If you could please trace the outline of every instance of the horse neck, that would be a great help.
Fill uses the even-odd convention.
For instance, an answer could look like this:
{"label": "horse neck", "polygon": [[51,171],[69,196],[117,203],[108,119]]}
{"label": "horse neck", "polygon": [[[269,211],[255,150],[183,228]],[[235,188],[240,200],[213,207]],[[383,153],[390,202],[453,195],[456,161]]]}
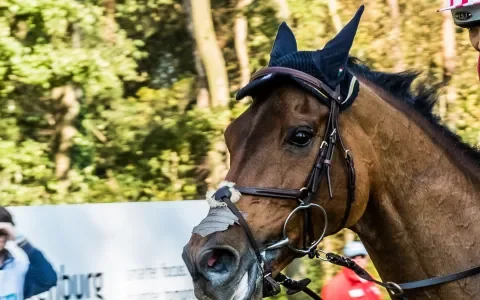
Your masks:
{"label": "horse neck", "polygon": [[[365,244],[378,271],[384,281],[405,282],[419,280],[460,271],[480,265],[480,192],[480,180],[475,174],[459,166],[445,147],[428,132],[435,129],[420,123],[427,121],[419,115],[422,120],[413,120],[411,114],[413,110],[409,110],[410,117],[403,113],[389,101],[385,101],[376,96],[366,101],[359,101],[356,118],[358,123],[364,122],[374,125],[365,130],[375,152],[372,159],[375,167],[371,181],[369,203],[363,216],[352,229],[357,232]],[[461,288],[458,282],[419,291],[414,299],[472,299],[479,296],[480,276],[466,280],[467,284]]]}

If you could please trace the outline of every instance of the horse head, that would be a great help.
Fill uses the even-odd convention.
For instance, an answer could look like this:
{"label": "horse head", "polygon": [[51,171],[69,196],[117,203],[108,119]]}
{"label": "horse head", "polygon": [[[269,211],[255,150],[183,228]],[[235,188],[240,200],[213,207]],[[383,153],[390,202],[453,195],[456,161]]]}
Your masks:
{"label": "horse head", "polygon": [[294,34],[284,22],[279,28],[270,57],[269,67],[254,74],[250,83],[238,92],[237,100],[250,95],[254,100],[252,105],[225,129],[225,138],[231,157],[231,167],[222,188],[209,197],[212,208],[208,216],[195,230],[184,250],[184,259],[193,277],[197,297],[201,299],[256,299],[266,295],[262,288],[266,275],[271,279],[295,258],[304,255],[314,255],[315,248],[323,237],[355,223],[363,213],[368,199],[368,185],[358,185],[355,190],[355,178],[359,176],[361,183],[368,181],[370,167],[368,162],[357,162],[354,168],[352,153],[367,151],[361,145],[350,142],[362,135],[361,130],[356,130],[354,124],[339,116],[348,115],[356,99],[369,96],[369,91],[361,92],[359,82],[348,70],[347,65],[351,48],[363,10],[363,5],[350,23],[322,49],[317,51],[298,51]]}

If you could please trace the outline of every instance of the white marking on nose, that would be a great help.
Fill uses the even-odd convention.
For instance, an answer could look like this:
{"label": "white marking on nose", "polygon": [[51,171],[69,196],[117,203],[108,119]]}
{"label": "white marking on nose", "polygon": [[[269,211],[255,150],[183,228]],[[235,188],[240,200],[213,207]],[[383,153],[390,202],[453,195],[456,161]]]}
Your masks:
{"label": "white marking on nose", "polygon": [[248,270],[243,276],[237,289],[235,293],[231,299],[234,300],[244,300],[247,295],[249,289],[248,284]]}
{"label": "white marking on nose", "polygon": [[266,261],[266,251],[262,251],[261,254],[261,255],[264,261],[265,259]]}

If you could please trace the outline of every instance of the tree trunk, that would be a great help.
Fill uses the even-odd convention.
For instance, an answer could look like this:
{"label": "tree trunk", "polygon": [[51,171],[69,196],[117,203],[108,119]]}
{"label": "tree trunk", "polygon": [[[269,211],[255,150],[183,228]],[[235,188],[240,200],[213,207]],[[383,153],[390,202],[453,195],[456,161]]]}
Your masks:
{"label": "tree trunk", "polygon": [[73,139],[77,132],[77,130],[74,125],[75,120],[79,113],[80,109],[80,105],[77,99],[75,88],[71,85],[67,85],[52,90],[52,98],[58,101],[58,108],[59,113],[57,117],[56,126],[56,130],[55,173],[56,177],[60,180],[59,189],[59,193],[65,193],[70,184],[68,175],[71,167],[71,159],[69,153],[73,143]]}
{"label": "tree trunk", "polygon": [[194,53],[194,57],[197,74],[197,95],[196,99],[197,107],[202,108],[208,108],[210,104],[210,97],[208,89],[208,84],[207,77],[205,73],[205,70],[200,58],[199,53],[197,48],[195,48]]}
{"label": "tree trunk", "polygon": [[[452,77],[455,71],[456,63],[456,47],[455,30],[455,26],[452,19],[451,13],[448,11],[443,11],[443,61],[444,65],[443,74],[443,81],[449,81]],[[455,86],[452,84],[447,84],[446,95],[440,98],[439,109],[439,114],[442,119],[445,118],[447,114],[448,106],[455,102],[457,94]]]}
{"label": "tree trunk", "polygon": [[340,32],[343,27],[341,19],[339,15],[338,16],[337,5],[336,0],[328,0],[328,4],[329,12],[331,16],[332,20],[332,22],[337,33]]}
{"label": "tree trunk", "polygon": [[239,0],[236,7],[238,11],[238,14],[235,21],[235,45],[237,57],[239,62],[240,76],[241,81],[240,82],[241,87],[245,86],[249,82],[250,78],[250,69],[249,62],[247,41],[248,27],[248,22],[246,17],[244,13],[245,8],[252,3],[252,0]]}
{"label": "tree trunk", "polygon": [[394,71],[399,72],[405,70],[405,64],[404,57],[401,45],[401,22],[399,5],[398,0],[387,0],[390,8],[391,18],[393,26],[390,36],[392,43],[394,44],[392,48],[393,56],[395,60]]}
{"label": "tree trunk", "polygon": [[82,37],[81,37],[79,24],[76,24],[76,23],[72,25],[72,35],[71,39],[72,45],[73,48],[77,49],[82,47]]}
{"label": "tree trunk", "polygon": [[104,0],[103,3],[105,9],[106,17],[106,22],[104,30],[104,40],[113,45],[114,44],[116,39],[115,36],[116,23],[115,19],[116,7],[116,0]]}
{"label": "tree trunk", "polygon": [[[73,140],[77,132],[75,125],[76,119],[80,111],[80,104],[77,98],[78,89],[71,84],[70,84],[52,89],[51,96],[53,100],[57,102],[57,110],[55,124],[55,175],[59,182],[58,194],[65,194],[70,186],[69,173],[71,166],[71,162],[70,151],[73,144]],[[81,37],[78,24],[73,24],[72,40],[71,40],[73,48],[81,48]]]}
{"label": "tree trunk", "polygon": [[[203,66],[198,49],[196,41],[193,46],[193,57],[197,74],[196,79],[196,101],[197,107],[202,108],[208,108],[210,100],[209,101],[210,96],[208,90],[208,84],[204,66]],[[190,0],[184,0],[183,2],[184,8],[186,12],[187,22],[187,29],[193,41],[195,41],[195,36],[193,28],[192,9],[190,4]]]}
{"label": "tree trunk", "polygon": [[211,13],[210,0],[190,0],[190,4],[192,13],[192,17],[193,29],[200,56],[206,71],[208,81],[208,85],[211,97],[212,106],[227,106],[229,102],[229,89],[228,80],[225,62],[223,55],[217,43],[216,35],[214,29]]}
{"label": "tree trunk", "polygon": [[223,137],[216,137],[212,142],[212,146],[211,150],[207,153],[207,166],[209,171],[210,171],[208,176],[205,180],[209,190],[213,190],[217,188],[219,183],[223,181],[228,171],[228,150],[224,141]]}
{"label": "tree trunk", "polygon": [[287,21],[290,17],[290,12],[287,0],[274,0],[275,3],[277,7],[277,12],[276,16],[278,20],[283,21]]}

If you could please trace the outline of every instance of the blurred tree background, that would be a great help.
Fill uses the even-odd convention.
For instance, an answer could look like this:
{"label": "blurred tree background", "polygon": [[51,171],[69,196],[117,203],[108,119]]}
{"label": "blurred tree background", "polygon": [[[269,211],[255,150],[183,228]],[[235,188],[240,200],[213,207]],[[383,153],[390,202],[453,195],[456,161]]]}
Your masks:
{"label": "blurred tree background", "polygon": [[[311,50],[321,48],[351,17],[361,3],[356,0],[81,0],[0,0],[0,205],[22,205],[128,201],[154,201],[202,198],[206,190],[220,182],[228,169],[228,154],[223,141],[223,131],[229,122],[241,113],[250,103],[233,101],[236,91],[247,82],[251,73],[266,65],[278,25],[285,19],[294,30],[300,49]],[[440,80],[450,80],[450,84],[441,90],[436,111],[445,123],[473,145],[480,146],[480,98],[476,67],[477,54],[471,48],[466,30],[455,27],[449,13],[436,13],[443,0],[419,2],[412,6],[408,0],[365,0],[366,8],[352,53],[375,69],[385,71],[417,69]],[[306,274],[314,280],[312,287],[319,291],[323,280],[331,277],[337,269],[314,261],[300,261],[289,268],[289,274]],[[324,241],[324,248],[340,251],[346,241],[356,238],[350,231],[344,231]],[[289,299],[304,299],[297,295]]]}

